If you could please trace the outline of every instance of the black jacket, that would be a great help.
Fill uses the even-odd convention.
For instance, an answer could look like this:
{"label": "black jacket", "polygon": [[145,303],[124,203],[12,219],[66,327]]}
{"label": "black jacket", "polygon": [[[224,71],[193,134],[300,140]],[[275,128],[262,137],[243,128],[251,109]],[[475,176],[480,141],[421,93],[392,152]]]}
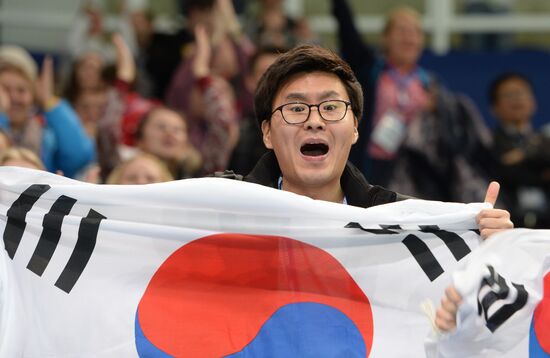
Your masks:
{"label": "black jacket", "polygon": [[[373,206],[394,202],[400,200],[406,199],[406,197],[378,186],[374,186],[368,183],[360,171],[348,161],[341,178],[341,185],[348,204],[355,206],[366,208]],[[278,188],[278,182],[281,172],[276,158],[273,151],[268,151],[258,162],[254,168],[248,175],[243,178],[244,181],[263,185],[274,188]]]}

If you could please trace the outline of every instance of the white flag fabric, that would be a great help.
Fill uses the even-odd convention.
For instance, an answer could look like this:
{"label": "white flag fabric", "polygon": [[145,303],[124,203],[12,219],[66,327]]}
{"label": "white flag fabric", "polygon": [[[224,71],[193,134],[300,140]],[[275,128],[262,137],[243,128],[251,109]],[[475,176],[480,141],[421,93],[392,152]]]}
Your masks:
{"label": "white flag fabric", "polygon": [[[516,229],[496,234],[467,257],[452,274],[454,285],[463,297],[463,301],[459,309],[457,330],[447,335],[439,336],[433,334],[427,342],[427,349],[431,356],[448,357],[477,357],[500,356],[506,353],[510,356],[526,356],[523,345],[529,345],[529,357],[548,357],[550,350],[550,250],[548,246],[550,230],[536,230]],[[524,335],[529,330],[530,336]]]}
{"label": "white flag fabric", "polygon": [[[550,236],[549,231],[512,230],[480,244],[474,216],[488,204],[462,204],[411,200],[365,209],[320,201],[248,183],[218,178],[194,179],[142,186],[116,186],[87,184],[43,172],[16,168],[0,168],[0,230],[3,234],[0,257],[0,357],[335,357],[472,356],[546,357],[550,351],[550,290],[549,286]],[[453,282],[464,296],[457,332],[437,336],[425,308],[425,301],[437,305],[446,287]]]}

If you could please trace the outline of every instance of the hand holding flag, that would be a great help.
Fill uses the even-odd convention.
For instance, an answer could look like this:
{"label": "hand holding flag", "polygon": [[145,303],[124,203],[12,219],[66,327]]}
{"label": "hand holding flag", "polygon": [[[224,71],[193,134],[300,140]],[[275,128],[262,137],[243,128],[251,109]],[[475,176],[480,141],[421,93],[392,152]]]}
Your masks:
{"label": "hand holding flag", "polygon": [[437,328],[441,331],[446,332],[450,331],[456,328],[457,322],[457,313],[459,305],[462,301],[462,297],[459,293],[454,286],[450,286],[445,290],[445,294],[441,301],[441,305],[438,309],[436,313],[435,324]]}
{"label": "hand holding flag", "polygon": [[493,234],[500,231],[508,229],[512,229],[514,225],[510,219],[510,214],[507,210],[495,209],[494,206],[498,197],[500,186],[498,182],[493,181],[488,186],[484,202],[491,204],[492,208],[481,210],[476,217],[476,221],[479,227],[480,235],[484,240]]}
{"label": "hand holding flag", "polygon": [[[481,210],[476,217],[476,221],[479,227],[481,237],[485,240],[494,233],[513,228],[514,226],[510,219],[510,215],[508,211],[494,208],[499,194],[500,186],[499,182],[493,181],[488,186],[485,197],[484,202],[491,204],[492,208]],[[445,294],[441,301],[441,305],[437,311],[435,321],[436,327],[442,331],[447,332],[456,328],[456,316],[458,308],[462,300],[461,296],[454,286],[450,286],[445,290]]]}

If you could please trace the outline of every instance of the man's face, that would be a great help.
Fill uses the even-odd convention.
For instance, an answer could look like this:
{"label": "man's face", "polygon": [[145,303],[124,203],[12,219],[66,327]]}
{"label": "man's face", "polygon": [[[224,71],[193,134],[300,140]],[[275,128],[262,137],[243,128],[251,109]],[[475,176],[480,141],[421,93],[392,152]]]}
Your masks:
{"label": "man's face", "polygon": [[[346,163],[351,147],[358,140],[357,123],[350,107],[342,120],[335,122],[327,122],[320,117],[317,107],[313,107],[307,121],[301,124],[287,124],[283,119],[281,111],[274,112],[270,121],[263,121],[262,125],[263,139],[267,148],[274,150],[276,156],[283,175],[284,185],[300,188],[321,188],[328,185],[338,185]],[[309,104],[315,104],[328,100],[350,100],[342,82],[336,75],[322,72],[296,74],[287,84],[281,87],[274,100],[272,109],[290,102],[303,102]]]}
{"label": "man's face", "polygon": [[529,123],[536,109],[536,103],[530,86],[522,80],[518,78],[511,78],[500,85],[497,91],[495,104],[493,105],[492,110],[495,116],[503,123],[508,125],[521,126]]}
{"label": "man's face", "polygon": [[384,36],[384,43],[389,61],[398,66],[404,65],[409,66],[415,65],[422,51],[424,44],[424,36],[418,19],[413,15],[406,12],[400,12],[394,16],[391,26]]}

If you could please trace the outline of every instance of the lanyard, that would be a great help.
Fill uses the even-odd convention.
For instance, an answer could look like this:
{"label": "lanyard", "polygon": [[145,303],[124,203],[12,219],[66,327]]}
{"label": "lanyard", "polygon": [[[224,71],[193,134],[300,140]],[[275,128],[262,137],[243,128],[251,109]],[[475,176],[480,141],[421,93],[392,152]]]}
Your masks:
{"label": "lanyard", "polygon": [[403,75],[398,72],[395,68],[389,68],[388,73],[394,82],[397,86],[397,102],[398,108],[402,111],[410,102],[410,97],[408,91],[409,84],[417,77],[418,72],[416,69],[407,74]]}

